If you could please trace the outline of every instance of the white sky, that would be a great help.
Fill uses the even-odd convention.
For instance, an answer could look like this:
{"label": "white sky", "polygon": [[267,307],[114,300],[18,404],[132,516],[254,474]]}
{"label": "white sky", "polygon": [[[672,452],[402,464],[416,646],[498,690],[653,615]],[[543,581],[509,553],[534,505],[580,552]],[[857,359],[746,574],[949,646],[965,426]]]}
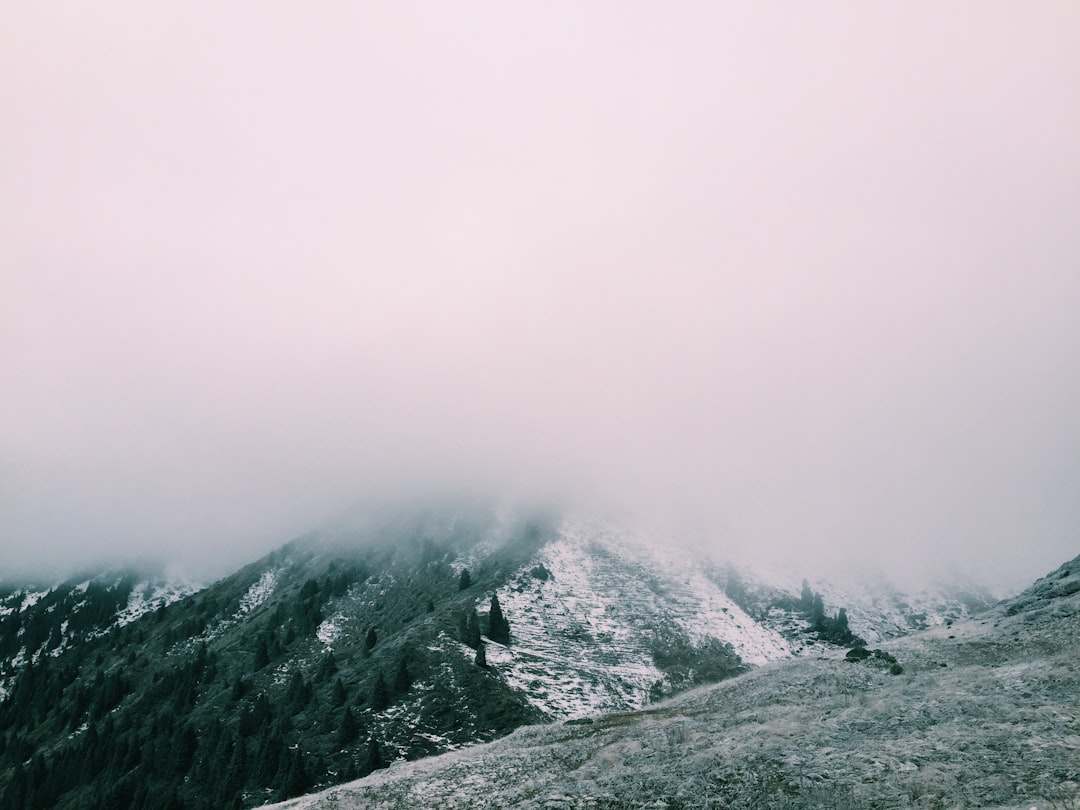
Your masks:
{"label": "white sky", "polygon": [[119,552],[240,562],[303,531],[369,493],[459,486],[553,493],[685,519],[723,548],[937,558],[1034,576],[1080,551],[1080,8],[1066,1],[891,4],[673,3],[174,3],[7,3],[0,39],[0,568],[71,562]]}

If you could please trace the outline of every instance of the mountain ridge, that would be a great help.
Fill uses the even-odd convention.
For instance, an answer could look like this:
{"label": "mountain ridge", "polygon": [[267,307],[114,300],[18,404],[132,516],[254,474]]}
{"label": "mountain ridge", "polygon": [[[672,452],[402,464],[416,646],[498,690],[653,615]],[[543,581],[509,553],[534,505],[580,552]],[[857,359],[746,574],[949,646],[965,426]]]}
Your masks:
{"label": "mountain ridge", "polygon": [[590,723],[525,728],[488,745],[415,763],[400,763],[355,783],[273,806],[282,810],[376,808],[384,810],[424,805],[451,808],[665,808],[718,807],[819,808],[972,806],[1006,808],[1074,808],[1080,801],[1080,715],[1075,703],[1080,674],[1080,565],[1079,556],[978,617],[893,640],[889,657],[903,661],[899,671],[856,660],[842,652],[770,663],[731,680],[698,689],[641,712],[603,716]]}
{"label": "mountain ridge", "polygon": [[[10,806],[210,807],[235,802],[248,806],[352,779],[396,761],[416,759],[496,739],[524,725],[639,710],[667,696],[793,655],[814,656],[836,647],[827,638],[842,606],[809,591],[823,607],[815,621],[807,594],[794,593],[719,564],[690,562],[666,546],[614,524],[540,513],[472,509],[389,514],[361,525],[300,538],[206,587],[146,611],[154,591],[142,592],[129,580],[114,594],[113,617],[77,643],[27,649],[20,667],[0,660],[10,700],[0,700],[0,787]],[[864,634],[889,615],[877,638],[896,633],[895,616],[941,623],[967,616],[963,600],[939,593],[934,616],[892,604],[893,595],[881,593],[876,608],[849,605],[853,628]],[[482,634],[495,595],[510,622],[509,645]],[[20,596],[20,626],[41,612]],[[186,741],[179,751],[155,743],[161,734]],[[27,639],[22,628],[8,635],[9,644]],[[128,752],[146,745],[151,753],[135,757]],[[471,614],[476,636],[463,631]]]}

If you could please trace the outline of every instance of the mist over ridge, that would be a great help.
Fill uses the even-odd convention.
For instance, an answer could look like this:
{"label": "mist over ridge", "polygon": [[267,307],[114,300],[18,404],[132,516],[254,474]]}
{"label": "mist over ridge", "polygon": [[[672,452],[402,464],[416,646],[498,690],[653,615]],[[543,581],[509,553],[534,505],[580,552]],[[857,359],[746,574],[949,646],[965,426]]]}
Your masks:
{"label": "mist over ridge", "polygon": [[33,572],[136,556],[225,573],[366,503],[422,504],[449,491],[611,515],[718,555],[960,570],[1022,584],[1076,554],[1080,525],[1080,319],[1080,177],[1077,18],[1065,2],[1025,14],[1006,5],[959,4],[931,15],[823,4],[778,15],[762,10],[550,6],[533,12],[475,3],[473,13],[327,8],[295,13],[241,2],[225,10],[140,8],[124,2],[54,13],[20,7],[0,34],[0,101],[8,112],[0,140],[0,556],[6,569]]}

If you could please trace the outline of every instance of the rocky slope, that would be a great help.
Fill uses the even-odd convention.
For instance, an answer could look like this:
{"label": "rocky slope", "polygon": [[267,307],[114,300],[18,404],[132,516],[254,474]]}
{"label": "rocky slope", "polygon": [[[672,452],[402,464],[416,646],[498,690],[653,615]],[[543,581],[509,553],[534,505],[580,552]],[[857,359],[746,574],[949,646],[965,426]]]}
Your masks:
{"label": "rocky slope", "polygon": [[[6,657],[0,663],[0,798],[11,807],[192,807],[249,806],[350,780],[398,761],[413,760],[487,742],[528,724],[591,718],[645,708],[662,698],[789,658],[827,656],[854,631],[869,641],[893,637],[904,628],[964,619],[973,599],[945,589],[908,597],[878,582],[801,584],[798,577],[765,576],[685,555],[671,539],[638,535],[622,526],[526,510],[498,510],[475,506],[382,512],[294,542],[200,591],[123,576],[38,589],[19,588],[2,595],[0,631]],[[511,624],[508,638],[488,629],[494,597]],[[846,607],[852,625],[839,627],[839,608]]]}
{"label": "rocky slope", "polygon": [[643,711],[605,715],[590,722],[526,728],[488,745],[414,763],[400,763],[358,782],[277,806],[299,810],[435,807],[467,808],[857,808],[956,807],[1060,808],[1080,805],[1080,556],[1017,596],[978,617],[889,642],[887,652],[898,664],[876,655],[854,662],[842,651],[768,664],[732,680],[697,690]]}

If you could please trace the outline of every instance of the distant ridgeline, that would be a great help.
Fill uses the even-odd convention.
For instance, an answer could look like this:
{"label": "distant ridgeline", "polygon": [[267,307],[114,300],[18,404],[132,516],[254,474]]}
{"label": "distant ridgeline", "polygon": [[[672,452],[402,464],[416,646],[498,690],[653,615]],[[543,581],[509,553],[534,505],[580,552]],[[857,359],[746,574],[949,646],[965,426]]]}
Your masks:
{"label": "distant ridgeline", "polygon": [[[0,806],[7,808],[209,808],[254,806],[356,778],[399,759],[415,759],[499,737],[525,724],[634,708],[686,688],[747,671],[747,665],[793,654],[782,637],[752,617],[785,596],[755,594],[729,577],[726,590],[715,582],[633,557],[620,543],[535,516],[508,521],[486,513],[387,520],[346,539],[314,536],[296,541],[200,591],[119,573],[37,590],[0,590]],[[835,644],[856,645],[844,608],[827,617],[822,598],[807,586],[782,607],[801,617],[803,630]]]}
{"label": "distant ridgeline", "polygon": [[[374,547],[330,550],[316,542],[296,542],[208,588],[121,625],[116,618],[128,604],[135,582],[131,576],[115,584],[59,587],[37,596],[36,610],[11,609],[0,620],[0,638],[11,690],[0,706],[0,804],[5,807],[123,808],[251,806],[363,775],[401,757],[416,758],[500,735],[546,718],[488,668],[463,655],[458,629],[462,615],[493,642],[508,643],[510,622],[498,612],[494,589],[516,556],[526,555],[537,530],[528,528],[474,572],[475,579],[464,586],[454,565],[458,547],[406,532]],[[474,609],[479,600],[493,609],[482,617]],[[24,595],[12,589],[6,594],[22,604]],[[470,636],[471,646],[483,651],[484,642]]]}

